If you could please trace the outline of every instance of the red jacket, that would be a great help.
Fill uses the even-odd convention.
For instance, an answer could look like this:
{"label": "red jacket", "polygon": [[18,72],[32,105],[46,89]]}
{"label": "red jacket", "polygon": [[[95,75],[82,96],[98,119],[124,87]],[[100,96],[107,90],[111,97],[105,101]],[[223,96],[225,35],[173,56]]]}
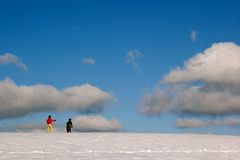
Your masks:
{"label": "red jacket", "polygon": [[55,120],[51,119],[53,118],[48,118],[47,120],[47,124],[51,124],[57,120]]}

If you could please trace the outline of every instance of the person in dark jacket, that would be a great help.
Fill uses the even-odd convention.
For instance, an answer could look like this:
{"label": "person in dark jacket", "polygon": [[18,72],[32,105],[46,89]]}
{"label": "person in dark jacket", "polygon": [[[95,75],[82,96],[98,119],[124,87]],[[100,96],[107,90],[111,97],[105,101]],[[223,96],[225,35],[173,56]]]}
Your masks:
{"label": "person in dark jacket", "polygon": [[68,121],[66,124],[66,129],[67,133],[71,133],[71,129],[73,128],[73,125],[70,117]]}

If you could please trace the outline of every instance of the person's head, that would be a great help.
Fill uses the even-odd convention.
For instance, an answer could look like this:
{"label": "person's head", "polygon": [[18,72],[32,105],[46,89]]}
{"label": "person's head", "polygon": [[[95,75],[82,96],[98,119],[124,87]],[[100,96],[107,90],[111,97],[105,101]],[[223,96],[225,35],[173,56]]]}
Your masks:
{"label": "person's head", "polygon": [[51,115],[49,115],[48,118],[51,118]]}
{"label": "person's head", "polygon": [[69,121],[71,121],[71,118],[69,118]]}

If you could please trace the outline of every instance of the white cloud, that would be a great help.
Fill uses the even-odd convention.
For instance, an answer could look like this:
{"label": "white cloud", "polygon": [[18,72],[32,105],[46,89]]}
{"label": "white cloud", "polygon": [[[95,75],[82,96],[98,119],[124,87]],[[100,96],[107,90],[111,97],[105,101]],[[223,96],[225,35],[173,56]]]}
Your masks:
{"label": "white cloud", "polygon": [[20,124],[16,125],[16,131],[21,132],[46,132],[47,130],[47,129],[46,125],[40,124],[29,123],[27,124]]}
{"label": "white cloud", "polygon": [[13,54],[9,53],[5,53],[4,55],[0,55],[0,65],[4,65],[13,64],[15,65],[22,70],[26,72],[27,70],[27,65],[22,62],[20,58]]}
{"label": "white cloud", "polygon": [[196,30],[193,30],[190,34],[190,38],[192,42],[196,42],[198,33]]}
{"label": "white cloud", "polygon": [[177,114],[198,115],[207,115],[211,116],[228,115],[240,114],[240,75],[240,52],[240,46],[233,43],[217,43],[210,48],[188,60],[183,67],[172,70],[169,74],[167,74],[159,85],[154,88],[154,90],[145,94],[140,104],[140,110],[144,113],[150,115],[158,115],[167,112],[172,112]]}
{"label": "white cloud", "polygon": [[90,57],[84,57],[82,60],[83,63],[89,65],[94,65],[96,63],[94,59]]}
{"label": "white cloud", "polygon": [[212,115],[216,116],[219,115],[223,115],[240,114],[240,95],[235,95],[227,91],[206,91],[201,87],[191,86],[187,86],[183,85],[181,86],[172,86],[168,88],[164,89],[160,88],[161,87],[156,87],[153,92],[149,93],[145,93],[140,105],[140,108],[143,113],[150,115],[158,115],[164,112],[173,112],[179,114],[188,114],[195,115],[193,114],[206,115]]}
{"label": "white cloud", "polygon": [[19,123],[11,123],[11,124],[9,123],[5,124],[7,123],[2,124],[0,128],[0,131],[7,132],[47,132],[47,128],[45,124],[35,123],[30,123],[32,122],[26,123],[21,122]]}
{"label": "white cloud", "polygon": [[173,70],[168,74],[164,77],[163,81],[167,83],[182,83],[194,81],[201,81],[207,83],[214,83],[229,84],[233,85],[240,86],[240,76],[235,76],[240,74],[240,46],[230,42],[228,43],[218,43],[214,44],[209,48],[202,52],[198,54],[186,62],[182,68],[179,67]]}
{"label": "white cloud", "polygon": [[[79,116],[72,118],[73,126],[73,132],[114,132],[121,131],[122,129],[122,125],[117,119],[113,118],[112,120],[108,120],[103,117],[104,116],[98,115],[96,116]],[[21,122],[4,123],[0,125],[0,131],[9,132],[47,132],[47,127],[45,123],[45,121],[42,122],[44,123],[40,123],[28,122],[27,123]],[[56,126],[54,126],[54,132],[66,132],[65,129],[65,125],[63,124],[59,124]]]}
{"label": "white cloud", "polygon": [[205,122],[198,119],[192,118],[194,119],[178,119],[176,122],[176,126],[179,128],[198,128],[203,127],[205,126]]}
{"label": "white cloud", "polygon": [[139,62],[139,60],[143,55],[143,53],[137,50],[131,50],[129,51],[128,52],[126,58],[126,62],[127,64],[131,64],[136,70],[136,71],[141,72],[143,71],[139,68],[138,60]]}
{"label": "white cloud", "polygon": [[186,128],[195,128],[212,127],[220,127],[225,125],[225,122],[223,121],[218,120],[214,119],[208,120],[206,121],[195,118],[187,119],[188,118],[184,118],[182,119],[178,119],[176,122],[176,126],[179,128],[185,129]]}
{"label": "white cloud", "polygon": [[9,79],[4,79],[6,80],[0,81],[0,118],[13,117],[19,117],[31,113],[46,111],[68,111],[91,112],[98,112],[104,109],[104,105],[108,101],[113,99],[113,96],[109,93],[105,92],[94,86],[88,84],[84,84],[80,86],[74,86],[66,88],[62,90],[58,90],[53,86],[49,85],[39,84],[28,86],[23,85],[18,87],[13,81]]}
{"label": "white cloud", "polygon": [[117,120],[116,119],[108,120],[103,117],[99,115],[97,116],[79,116],[74,118],[73,121],[74,129],[75,131],[86,132],[103,132],[114,131],[118,131],[122,129],[122,127],[121,123]]}
{"label": "white cloud", "polygon": [[170,110],[170,109],[174,104],[173,100],[171,98],[166,91],[162,90],[157,87],[151,92],[145,92],[145,93],[139,106],[140,111],[148,115],[158,115],[164,112],[166,112]]}
{"label": "white cloud", "polygon": [[239,127],[240,125],[240,119],[238,118],[230,118],[228,119],[227,119],[224,121],[225,125],[232,127]]}
{"label": "white cloud", "polygon": [[206,123],[206,126],[211,127],[219,127],[224,126],[224,122],[216,119],[212,119],[210,120],[204,123]]}
{"label": "white cloud", "polygon": [[235,118],[231,117],[233,118],[228,118],[223,120],[219,120],[213,119],[205,121],[196,118],[188,119],[184,118],[182,119],[178,119],[176,122],[176,126],[179,128],[184,128],[182,129],[189,128],[194,128],[211,127],[220,127],[224,126],[233,127],[239,127],[240,125],[240,120],[239,118]]}

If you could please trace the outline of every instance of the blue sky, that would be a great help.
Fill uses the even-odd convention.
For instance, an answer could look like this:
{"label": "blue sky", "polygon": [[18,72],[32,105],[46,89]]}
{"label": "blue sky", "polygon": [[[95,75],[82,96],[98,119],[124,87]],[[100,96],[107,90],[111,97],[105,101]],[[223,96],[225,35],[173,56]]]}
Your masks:
{"label": "blue sky", "polygon": [[[113,1],[108,0],[102,1],[61,1],[57,0],[45,1],[29,1],[5,0],[0,2],[0,55],[4,56],[8,53],[16,56],[15,60],[4,64],[0,62],[0,78],[2,82],[7,77],[18,86],[33,86],[37,84],[51,85],[60,91],[71,86],[78,86],[84,84],[89,84],[113,96],[112,100],[104,99],[104,104],[100,107],[103,111],[91,113],[87,111],[78,112],[74,109],[65,109],[61,111],[53,109],[41,109],[18,116],[6,115],[0,122],[3,127],[7,123],[26,123],[30,121],[38,123],[44,121],[49,113],[57,119],[58,128],[70,117],[92,115],[100,115],[109,120],[113,118],[117,119],[124,129],[131,132],[156,132],[191,133],[240,134],[239,124],[231,126],[223,125],[203,125],[201,121],[208,122],[213,120],[219,122],[231,118],[238,121],[240,112],[238,107],[234,108],[236,114],[227,111],[219,114],[209,113],[179,114],[172,110],[150,114],[141,111],[141,104],[150,104],[143,99],[149,93],[154,96],[154,89],[168,86],[172,71],[178,67],[184,68],[184,63],[199,53],[204,51],[216,43],[225,48],[229,47],[219,42],[231,42],[237,49],[240,42],[240,14],[239,10],[240,4],[237,0],[209,1],[146,1],[142,0],[134,1]],[[209,80],[203,81],[206,75],[193,79],[189,78],[188,85],[196,85],[209,84]],[[190,124],[194,123],[194,127],[176,125],[176,120],[183,120],[190,119]],[[170,78],[162,86],[161,82],[168,74]],[[1,103],[0,108],[4,114],[5,103]],[[27,69],[23,69],[20,64],[26,65]],[[1,96],[2,101],[7,97]],[[84,59],[91,60],[84,63]],[[0,96],[7,94],[3,92]],[[192,120],[197,121],[197,125]],[[239,101],[235,103],[240,105]]]}

